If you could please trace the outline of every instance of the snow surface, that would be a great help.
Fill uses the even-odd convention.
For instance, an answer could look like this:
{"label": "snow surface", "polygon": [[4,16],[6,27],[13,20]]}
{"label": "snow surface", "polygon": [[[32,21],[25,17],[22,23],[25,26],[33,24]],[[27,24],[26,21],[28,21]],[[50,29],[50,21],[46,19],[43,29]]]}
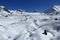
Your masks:
{"label": "snow surface", "polygon": [[[43,13],[35,12],[37,13],[34,12],[30,12],[32,13],[28,12],[23,12],[25,11],[21,12],[16,10],[8,10],[12,13],[9,13],[2,8],[0,10],[0,40],[60,40],[60,15],[52,15],[54,16],[47,15]],[[44,30],[45,30],[49,31],[47,33],[47,35],[43,34]],[[57,18],[57,20],[54,19]]]}

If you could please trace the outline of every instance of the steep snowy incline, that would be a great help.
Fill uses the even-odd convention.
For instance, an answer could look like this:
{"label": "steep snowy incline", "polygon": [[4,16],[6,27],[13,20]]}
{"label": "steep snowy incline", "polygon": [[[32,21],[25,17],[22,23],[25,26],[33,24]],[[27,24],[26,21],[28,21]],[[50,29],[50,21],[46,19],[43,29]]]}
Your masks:
{"label": "steep snowy incline", "polygon": [[[10,13],[8,13],[6,15],[4,13],[8,11],[3,10],[2,12],[0,12],[0,14],[1,16],[0,16],[0,40],[60,40],[60,39],[58,39],[58,36],[60,38],[60,34],[59,33],[60,33],[60,29],[58,30],[58,28],[60,28],[60,16],[59,15],[54,15],[54,16],[47,15],[43,13],[39,13],[39,12],[37,12],[35,13],[35,12],[31,12],[30,14],[29,12],[24,12],[24,11],[21,12],[21,11],[17,11],[17,10],[10,10]],[[3,14],[4,16],[1,15],[1,13]],[[4,11],[5,11],[5,12]]]}
{"label": "steep snowy incline", "polygon": [[56,5],[53,7],[49,8],[49,9],[44,11],[44,13],[48,14],[49,15],[60,15],[60,5]]}
{"label": "steep snowy incline", "polygon": [[5,6],[0,6],[0,16],[3,16],[11,14],[9,13],[11,12],[4,7]]}

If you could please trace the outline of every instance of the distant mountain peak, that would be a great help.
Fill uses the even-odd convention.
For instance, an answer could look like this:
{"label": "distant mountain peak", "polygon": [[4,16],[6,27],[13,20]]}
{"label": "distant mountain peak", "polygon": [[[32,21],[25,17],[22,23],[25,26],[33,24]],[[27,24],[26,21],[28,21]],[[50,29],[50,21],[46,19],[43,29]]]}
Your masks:
{"label": "distant mountain peak", "polygon": [[43,11],[46,13],[58,12],[60,11],[60,5],[54,5],[53,7],[49,8],[50,9]]}
{"label": "distant mountain peak", "polygon": [[55,15],[60,14],[60,5],[54,5],[54,6],[44,11],[44,13],[48,14],[49,15]]}
{"label": "distant mountain peak", "polygon": [[5,6],[0,6],[0,8],[5,8]]}
{"label": "distant mountain peak", "polygon": [[9,10],[4,7],[6,6],[0,6],[0,12],[3,11],[10,13],[10,11]]}
{"label": "distant mountain peak", "polygon": [[56,11],[60,11],[60,5],[56,5],[52,8]]}

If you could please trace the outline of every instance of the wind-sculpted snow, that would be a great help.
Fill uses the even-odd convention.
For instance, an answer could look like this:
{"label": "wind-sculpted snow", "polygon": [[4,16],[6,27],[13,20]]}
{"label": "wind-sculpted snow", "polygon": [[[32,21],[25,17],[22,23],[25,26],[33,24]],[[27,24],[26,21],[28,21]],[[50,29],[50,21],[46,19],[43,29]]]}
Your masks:
{"label": "wind-sculpted snow", "polygon": [[[7,17],[5,13],[4,15],[4,9],[2,12],[2,15],[0,15],[0,40],[60,40],[60,16],[58,15],[52,15],[54,16],[47,15],[43,13],[37,13],[31,12],[33,13],[26,12],[12,11],[10,10],[11,13],[7,14]],[[46,32],[48,34],[45,34],[45,30]],[[5,10],[5,12],[6,12],[6,11]]]}

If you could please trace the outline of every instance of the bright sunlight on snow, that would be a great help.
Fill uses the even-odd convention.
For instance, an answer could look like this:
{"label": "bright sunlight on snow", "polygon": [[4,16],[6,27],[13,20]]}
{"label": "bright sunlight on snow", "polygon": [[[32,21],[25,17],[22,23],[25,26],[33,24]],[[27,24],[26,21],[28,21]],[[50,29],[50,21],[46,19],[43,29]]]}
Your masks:
{"label": "bright sunlight on snow", "polygon": [[[26,12],[22,10],[7,10],[4,6],[0,6],[0,40],[60,40],[60,12],[59,11],[60,11],[60,6],[57,6],[55,5],[53,8],[54,9],[54,11],[51,11],[49,10],[49,11],[46,11],[47,13],[42,12],[44,13],[36,12],[35,10],[34,12]],[[50,12],[49,12],[50,11]]]}

